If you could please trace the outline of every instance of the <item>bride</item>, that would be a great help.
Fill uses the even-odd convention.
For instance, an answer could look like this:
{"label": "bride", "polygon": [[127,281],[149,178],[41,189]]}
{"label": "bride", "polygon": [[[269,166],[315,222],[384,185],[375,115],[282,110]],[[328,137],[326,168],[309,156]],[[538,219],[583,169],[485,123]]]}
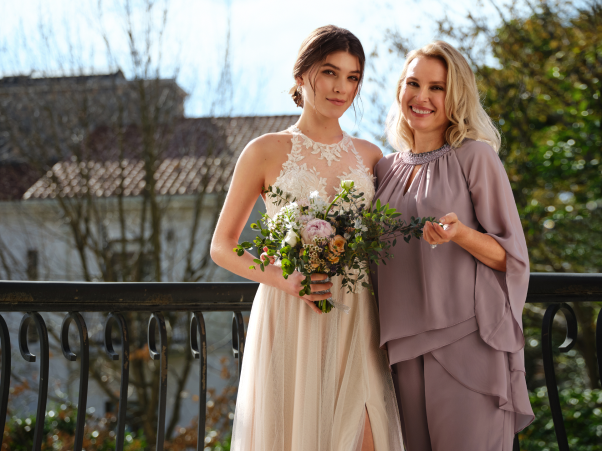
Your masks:
{"label": "bride", "polygon": [[[232,451],[353,451],[357,450],[396,451],[403,449],[395,394],[385,353],[380,348],[376,301],[367,289],[353,295],[341,287],[340,276],[322,284],[315,284],[311,295],[299,296],[303,276],[297,272],[285,280],[279,267],[269,264],[264,271],[249,269],[254,258],[249,252],[239,258],[233,251],[258,196],[269,186],[278,187],[298,199],[308,198],[310,192],[317,191],[325,198],[333,199],[341,180],[352,180],[370,203],[374,195],[372,169],[382,156],[381,150],[369,142],[351,137],[340,128],[339,119],[353,103],[360,89],[365,63],[363,48],[358,39],[347,30],[333,26],[326,26],[317,29],[302,43],[293,72],[296,84],[291,91],[293,100],[303,111],[298,123],[281,132],[263,135],[248,144],[237,163],[230,188],[211,244],[211,256],[217,264],[241,276],[261,283],[252,307],[234,421]],[[312,302],[330,297],[350,308],[348,314],[337,308],[323,314]],[[264,197],[268,215],[273,216],[280,208]],[[315,274],[311,280],[325,280],[325,275]]]}

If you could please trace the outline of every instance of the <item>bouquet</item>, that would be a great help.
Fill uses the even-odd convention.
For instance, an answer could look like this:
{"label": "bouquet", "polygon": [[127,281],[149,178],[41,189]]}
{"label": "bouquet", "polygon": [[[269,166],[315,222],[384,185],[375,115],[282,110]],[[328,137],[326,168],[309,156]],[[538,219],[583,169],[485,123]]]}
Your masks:
{"label": "bouquet", "polygon": [[[263,251],[250,268],[255,270],[258,266],[262,271],[270,264],[280,265],[285,279],[296,270],[305,276],[299,296],[311,294],[311,274],[323,273],[330,277],[342,275],[342,285],[350,292],[357,292],[358,288],[371,288],[369,281],[370,263],[383,264],[393,256],[388,252],[401,236],[407,242],[413,237],[420,238],[425,222],[434,218],[412,218],[408,224],[397,218],[402,214],[377,200],[376,205],[366,205],[363,192],[356,193],[353,180],[341,181],[340,191],[329,204],[314,190],[307,199],[293,199],[278,188],[269,187],[263,191],[266,197],[279,206],[285,204],[273,218],[263,213],[259,224],[252,224],[251,228],[260,232],[253,242],[243,242],[233,249],[241,257],[245,251],[254,247]],[[315,302],[323,312],[329,312],[337,303],[331,299]]]}

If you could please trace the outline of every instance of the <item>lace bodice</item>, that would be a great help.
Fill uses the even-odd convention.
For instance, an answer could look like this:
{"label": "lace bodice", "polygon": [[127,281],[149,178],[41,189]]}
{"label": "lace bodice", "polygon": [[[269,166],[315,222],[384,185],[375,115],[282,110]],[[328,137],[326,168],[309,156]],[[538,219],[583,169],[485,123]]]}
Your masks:
{"label": "lace bodice", "polygon": [[[292,126],[287,130],[292,133],[292,147],[287,160],[283,165],[280,174],[273,185],[298,200],[308,198],[311,192],[316,191],[327,201],[331,200],[338,191],[341,180],[353,180],[358,193],[363,191],[366,203],[371,203],[375,193],[374,184],[374,179],[354,145],[351,137],[343,131],[343,139],[336,144],[328,145],[316,142],[306,137],[296,126]],[[266,207],[268,215],[273,217],[283,205],[278,206],[266,199]]]}

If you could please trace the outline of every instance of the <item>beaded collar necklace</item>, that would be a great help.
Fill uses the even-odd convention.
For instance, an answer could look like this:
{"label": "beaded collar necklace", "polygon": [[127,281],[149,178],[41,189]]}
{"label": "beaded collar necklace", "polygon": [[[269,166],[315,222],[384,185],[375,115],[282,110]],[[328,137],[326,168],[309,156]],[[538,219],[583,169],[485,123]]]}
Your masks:
{"label": "beaded collar necklace", "polygon": [[447,143],[435,150],[427,152],[421,153],[414,153],[410,151],[403,151],[399,152],[401,161],[405,164],[412,165],[422,165],[428,163],[437,159],[446,154],[454,148]]}

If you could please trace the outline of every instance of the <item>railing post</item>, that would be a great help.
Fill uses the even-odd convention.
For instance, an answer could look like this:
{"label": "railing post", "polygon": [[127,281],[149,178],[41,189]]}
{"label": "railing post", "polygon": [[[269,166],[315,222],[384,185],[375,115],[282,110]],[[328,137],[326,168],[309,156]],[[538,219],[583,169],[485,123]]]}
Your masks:
{"label": "railing post", "polygon": [[[206,332],[204,320],[202,312],[196,312],[192,314],[190,326],[190,344],[193,357],[200,360],[199,395],[199,409],[198,420],[197,443],[197,451],[203,451],[205,447],[204,444],[206,421],[207,387],[207,355]],[[199,342],[198,338],[200,338],[200,347]]]}
{"label": "railing post", "polygon": [[559,348],[560,352],[567,352],[574,346],[577,336],[577,322],[573,309],[568,305],[564,303],[550,305],[545,312],[542,325],[542,345],[544,369],[549,401],[557,440],[559,447],[559,451],[570,451],[562,414],[554,367],[552,337],[552,328],[555,315],[559,310],[563,312],[567,323],[567,335],[565,341]]}
{"label": "railing post", "polygon": [[0,343],[2,355],[1,358],[0,395],[0,450],[2,446],[4,434],[3,435],[7,413],[8,398],[9,394],[11,370],[11,351],[10,336],[8,328],[4,319],[0,314]]}
{"label": "railing post", "polygon": [[114,350],[111,332],[113,322],[117,323],[119,327],[122,344],[122,351],[123,357],[121,363],[120,398],[119,399],[116,440],[116,451],[123,451],[125,435],[125,424],[127,403],[129,376],[129,339],[127,325],[124,318],[121,314],[110,312],[106,320],[104,330],[104,341],[105,351],[112,360],[119,360],[119,355]]}
{"label": "railing post", "polygon": [[232,340],[233,352],[234,358],[238,358],[238,376],[240,380],[242,369],[242,365],[244,353],[245,342],[245,338],[244,323],[242,315],[240,312],[234,312],[232,322]]}
{"label": "railing post", "polygon": [[79,336],[79,348],[81,360],[80,369],[80,378],[77,410],[77,417],[74,447],[74,451],[81,451],[83,446],[84,431],[85,425],[88,388],[89,358],[89,345],[87,327],[82,315],[76,312],[70,312],[64,317],[61,329],[61,346],[63,354],[69,361],[77,361],[77,355],[71,351],[68,338],[69,332],[69,326],[72,321],[76,324]]}
{"label": "railing post", "polygon": [[602,386],[602,309],[600,309],[600,313],[598,313],[598,319],[596,323],[596,349],[598,356],[598,376],[600,379],[600,386]]}
{"label": "railing post", "polygon": [[35,362],[37,357],[29,351],[27,339],[27,331],[30,323],[34,323],[36,327],[40,344],[40,366],[39,385],[38,402],[36,416],[36,422],[33,443],[33,451],[40,451],[43,437],[44,424],[45,420],[48,389],[49,359],[49,349],[48,334],[45,322],[39,313],[35,312],[28,312],[23,316],[19,330],[19,346],[22,357],[29,362]]}
{"label": "railing post", "polygon": [[[156,312],[151,314],[148,325],[148,344],[150,357],[154,360],[160,360],[160,382],[157,425],[156,446],[155,451],[163,451],[164,447],[165,431],[166,400],[167,390],[168,361],[167,356],[167,336],[165,320],[161,313]],[[157,352],[155,336],[155,323],[159,325],[160,343],[160,351]]]}

